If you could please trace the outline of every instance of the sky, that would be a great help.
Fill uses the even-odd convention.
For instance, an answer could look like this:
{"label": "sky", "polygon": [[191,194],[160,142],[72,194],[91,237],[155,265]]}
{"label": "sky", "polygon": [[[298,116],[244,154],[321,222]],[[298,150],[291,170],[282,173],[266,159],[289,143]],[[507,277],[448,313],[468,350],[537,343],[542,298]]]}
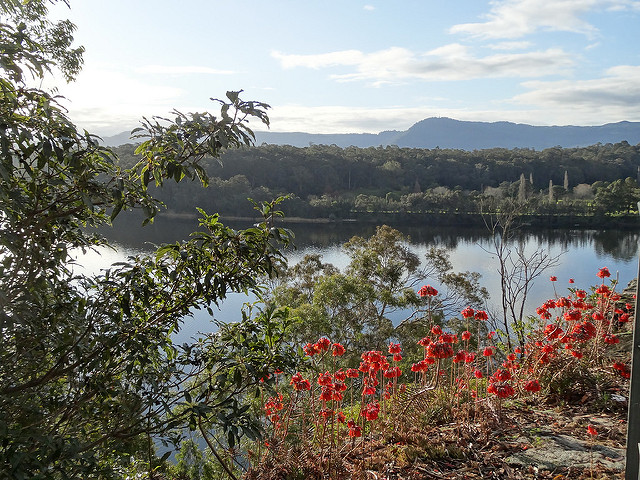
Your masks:
{"label": "sky", "polygon": [[[227,90],[242,90],[241,99],[269,103],[270,130],[318,133],[377,133],[384,130],[405,130],[423,118],[442,117],[473,121],[507,121],[537,125],[598,125],[621,121],[640,121],[640,1],[632,0],[242,0],[71,0],[71,9],[56,7],[51,14],[71,19],[76,25],[75,40],[86,48],[83,71],[74,83],[55,82],[73,121],[95,134],[106,136],[134,129],[143,116],[169,116],[174,108],[184,112],[220,111],[211,98],[224,98]],[[251,124],[255,130],[265,130],[261,124]]]}

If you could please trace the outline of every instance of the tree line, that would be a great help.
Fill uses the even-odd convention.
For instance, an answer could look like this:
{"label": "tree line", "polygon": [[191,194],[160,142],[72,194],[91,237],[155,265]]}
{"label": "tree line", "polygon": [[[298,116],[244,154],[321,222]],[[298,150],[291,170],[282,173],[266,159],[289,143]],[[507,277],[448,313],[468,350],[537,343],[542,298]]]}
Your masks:
{"label": "tree line", "polygon": [[[523,213],[547,215],[585,215],[601,217],[635,211],[639,198],[640,146],[623,141],[615,144],[598,144],[587,147],[571,148],[556,147],[543,150],[498,148],[470,151],[450,149],[421,149],[392,147],[342,148],[332,145],[313,145],[305,148],[269,145],[228,150],[219,159],[205,158],[202,165],[210,179],[209,189],[202,189],[195,183],[183,189],[170,184],[157,194],[173,212],[192,212],[195,205],[215,210],[224,215],[252,216],[252,204],[246,198],[263,201],[283,195],[290,195],[283,208],[287,216],[348,218],[368,213],[439,214],[476,213],[514,199],[523,205]],[[123,145],[114,149],[124,163],[134,161],[134,145]]]}

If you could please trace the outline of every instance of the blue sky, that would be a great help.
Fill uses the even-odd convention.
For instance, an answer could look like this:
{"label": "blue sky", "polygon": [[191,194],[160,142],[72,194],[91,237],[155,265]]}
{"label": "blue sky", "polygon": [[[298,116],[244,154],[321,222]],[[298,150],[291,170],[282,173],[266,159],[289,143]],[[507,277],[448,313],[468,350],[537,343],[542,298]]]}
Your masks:
{"label": "blue sky", "polygon": [[271,130],[323,133],[376,132],[395,129],[404,130],[420,119],[437,116],[476,121],[508,121],[538,125],[597,125],[624,120],[640,122],[640,1],[632,0],[395,0],[364,1],[352,0],[182,0],[72,0],[70,9],[61,12],[77,24],[76,41],[86,48],[84,69],[74,84],[58,84],[73,121],[99,135],[110,135],[136,127],[141,116],[166,115],[174,108],[190,112],[216,109],[210,97],[223,98],[226,91],[244,89],[243,98],[270,103]]}

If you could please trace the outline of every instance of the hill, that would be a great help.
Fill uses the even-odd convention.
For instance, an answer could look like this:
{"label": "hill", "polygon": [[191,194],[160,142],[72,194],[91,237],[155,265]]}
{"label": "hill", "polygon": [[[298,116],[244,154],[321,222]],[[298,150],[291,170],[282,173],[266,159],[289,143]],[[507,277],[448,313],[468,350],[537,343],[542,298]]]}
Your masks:
{"label": "hill", "polygon": [[[336,145],[343,148],[353,146],[361,148],[394,145],[412,148],[451,148],[471,151],[492,148],[530,148],[538,150],[557,146],[567,148],[586,146],[600,143],[604,144],[625,141],[633,145],[640,143],[640,122],[631,122],[625,121],[597,126],[537,126],[507,122],[479,122],[461,121],[443,117],[433,117],[418,122],[405,131],[384,131],[377,134],[313,134],[301,132],[256,132],[256,144],[291,145],[297,147],[304,147],[315,144]],[[110,147],[130,143],[128,131],[104,139],[104,143]]]}

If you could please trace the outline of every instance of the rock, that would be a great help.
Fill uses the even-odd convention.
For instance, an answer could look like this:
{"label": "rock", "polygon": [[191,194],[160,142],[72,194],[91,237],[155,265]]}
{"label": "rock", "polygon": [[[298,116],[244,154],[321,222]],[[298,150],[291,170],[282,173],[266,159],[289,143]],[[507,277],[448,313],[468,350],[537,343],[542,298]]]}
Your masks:
{"label": "rock", "polygon": [[511,456],[506,459],[507,463],[515,465],[533,466],[541,470],[553,470],[563,467],[570,467],[589,468],[593,460],[593,465],[599,463],[609,469],[620,471],[625,469],[625,453],[624,449],[608,447],[594,442],[592,446],[588,443],[567,435],[559,435],[543,434],[536,438],[535,444],[531,444],[527,449]]}

